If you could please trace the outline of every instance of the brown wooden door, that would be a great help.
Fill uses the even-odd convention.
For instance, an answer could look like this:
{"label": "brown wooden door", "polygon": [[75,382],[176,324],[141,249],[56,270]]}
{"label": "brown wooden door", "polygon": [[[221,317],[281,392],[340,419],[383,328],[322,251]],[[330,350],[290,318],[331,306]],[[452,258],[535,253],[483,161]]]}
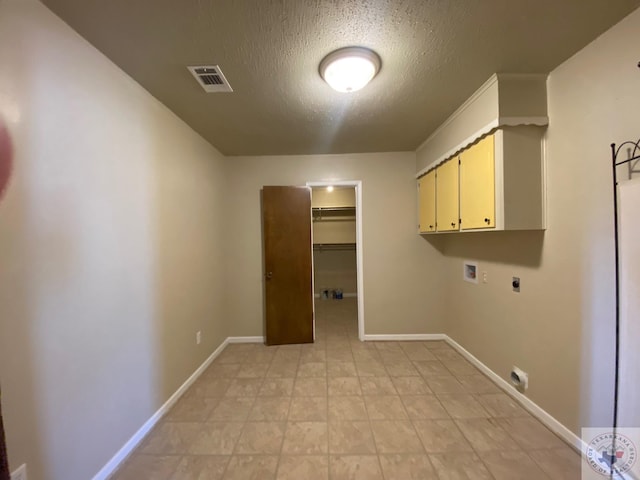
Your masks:
{"label": "brown wooden door", "polygon": [[266,345],[306,343],[313,343],[313,304],[312,271],[311,214],[311,191],[309,187],[264,186],[262,192],[265,299]]}

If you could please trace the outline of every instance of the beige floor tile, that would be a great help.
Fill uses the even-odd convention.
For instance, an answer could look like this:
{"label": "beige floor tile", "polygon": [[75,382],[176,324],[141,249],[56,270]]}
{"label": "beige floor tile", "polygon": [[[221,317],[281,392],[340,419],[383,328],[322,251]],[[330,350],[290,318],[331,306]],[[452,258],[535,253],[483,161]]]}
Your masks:
{"label": "beige floor tile", "polygon": [[429,377],[425,379],[430,389],[435,393],[469,393],[464,387],[458,380],[457,378],[451,375],[446,376],[439,376]]}
{"label": "beige floor tile", "polygon": [[380,357],[378,352],[374,350],[368,349],[362,349],[360,350],[353,350],[353,356],[356,363],[365,363],[373,361],[381,363]]}
{"label": "beige floor tile", "polygon": [[258,393],[259,396],[291,396],[292,394],[294,382],[294,378],[266,378],[262,384]]}
{"label": "beige floor tile", "polygon": [[372,421],[371,424],[377,449],[379,453],[424,453],[423,447],[410,421],[393,421]]}
{"label": "beige floor tile", "polygon": [[381,352],[398,352],[402,351],[401,343],[396,341],[380,341],[378,342],[374,342],[374,345],[377,350]]}
{"label": "beige floor tile", "polygon": [[329,441],[329,453],[334,454],[376,454],[376,449],[370,425],[368,421],[359,421],[355,422],[330,422],[328,427]]}
{"label": "beige floor tile", "polygon": [[327,375],[330,377],[356,377],[357,374],[354,362],[328,362],[327,365]]}
{"label": "beige floor tile", "polygon": [[407,361],[401,361],[390,363],[386,363],[385,366],[389,376],[394,377],[419,376],[419,373],[410,361],[406,360]]}
{"label": "beige floor tile", "polygon": [[292,456],[282,455],[280,458],[276,480],[328,480],[329,476],[329,461],[328,456],[324,455],[312,456],[304,456],[298,455]]}
{"label": "beige floor tile", "polygon": [[230,379],[235,377],[242,364],[218,364],[214,363],[203,373],[202,377],[203,379],[210,378],[228,378]]}
{"label": "beige floor tile", "polygon": [[248,358],[248,354],[244,352],[236,351],[231,350],[227,347],[215,360],[214,364],[220,365],[221,364],[241,364],[245,362]]}
{"label": "beige floor tile", "polygon": [[301,378],[299,377],[295,379],[293,392],[293,396],[327,396],[327,379],[323,378]]}
{"label": "beige floor tile", "polygon": [[326,368],[326,362],[308,362],[310,363],[300,364],[298,368],[297,375],[299,377],[326,377],[327,373]]}
{"label": "beige floor tile", "polygon": [[163,420],[167,422],[202,422],[207,420],[213,410],[220,401],[220,397],[196,397],[192,396],[188,397],[185,396],[176,403]]}
{"label": "beige floor tile", "polygon": [[432,341],[426,341],[422,342],[425,347],[430,350],[444,349],[448,349],[454,351],[453,349],[446,341],[442,340],[434,340]]}
{"label": "beige floor tile", "polygon": [[272,360],[272,364],[275,363],[286,363],[293,364],[297,365],[301,356],[301,352],[300,349],[296,350],[283,350],[279,348],[274,355]]}
{"label": "beige floor tile", "polygon": [[270,378],[292,378],[296,376],[298,366],[297,359],[294,361],[279,361],[274,355],[274,359],[270,365],[265,377]]}
{"label": "beige floor tile", "polygon": [[429,457],[438,475],[439,480],[494,480],[492,476],[480,459],[476,454],[470,454],[466,452],[452,452],[444,454],[430,454]]}
{"label": "beige floor tile", "polygon": [[384,480],[379,461],[377,456],[373,455],[332,455],[330,458],[330,476],[331,480]]}
{"label": "beige floor tile", "polygon": [[436,361],[414,361],[413,363],[416,368],[421,375],[426,378],[434,376],[442,376],[451,375],[451,373],[440,361],[434,360]]}
{"label": "beige floor tile", "polygon": [[468,393],[475,393],[479,394],[484,393],[500,393],[501,391],[499,387],[485,376],[481,374],[477,375],[471,375],[457,376],[457,378]]}
{"label": "beige floor tile", "polygon": [[542,450],[526,450],[529,455],[537,464],[551,479],[574,480],[580,480],[581,476],[581,456],[568,446],[564,446],[558,448]]}
{"label": "beige floor tile", "polygon": [[323,347],[323,349],[319,349],[305,350],[302,351],[300,357],[300,363],[309,363],[322,362],[326,362],[326,351]]}
{"label": "beige floor tile", "polygon": [[433,351],[433,354],[436,358],[444,363],[449,360],[460,361],[465,360],[464,357],[454,350],[450,349],[439,349]]}
{"label": "beige floor tile", "polygon": [[157,480],[170,480],[177,468],[181,457],[177,456],[145,455],[147,454],[134,454],[115,474],[112,480],[138,480],[146,478]]}
{"label": "beige floor tile", "polygon": [[406,420],[409,418],[401,400],[399,396],[384,395],[386,396],[366,396],[364,397],[366,409],[370,420]]}
{"label": "beige floor tile", "polygon": [[278,463],[278,457],[262,455],[248,456],[242,455],[231,457],[227,469],[223,478],[225,480],[270,480],[275,479],[276,471]]}
{"label": "beige floor tile", "polygon": [[438,398],[451,417],[455,419],[476,418],[488,418],[490,415],[473,395],[469,394],[437,394]]}
{"label": "beige floor tile", "polygon": [[248,419],[250,421],[286,421],[288,418],[291,399],[290,397],[257,397],[249,414]]}
{"label": "beige floor tile", "polygon": [[254,403],[256,399],[253,397],[235,397],[233,398],[223,398],[220,401],[212,411],[208,421],[243,421],[247,419]]}
{"label": "beige floor tile", "polygon": [[206,378],[201,378],[196,381],[189,390],[188,394],[199,396],[217,397],[224,396],[233,379],[210,377]]}
{"label": "beige floor tile", "polygon": [[287,425],[282,452],[284,454],[303,454],[307,455],[316,454],[326,454],[328,451],[328,443],[327,422],[288,422]]}
{"label": "beige floor tile", "polygon": [[398,350],[400,351],[386,352],[384,351],[380,352],[380,358],[382,362],[385,366],[388,365],[410,362],[409,358],[406,356],[402,350]]}
{"label": "beige floor tile", "polygon": [[361,395],[362,391],[360,385],[360,381],[358,377],[336,377],[334,378],[328,378],[328,395],[335,395],[344,396],[349,395]]}
{"label": "beige floor tile", "polygon": [[422,377],[391,377],[392,382],[397,391],[401,395],[412,395],[431,394],[432,392],[425,381]]}
{"label": "beige floor tile", "polygon": [[201,424],[200,429],[195,439],[191,444],[188,453],[195,455],[230,455],[233,451],[235,445],[242,431],[243,424],[236,422],[213,422]]}
{"label": "beige floor tile", "polygon": [[396,454],[394,455],[380,455],[380,461],[385,480],[437,480],[437,475],[426,454]]}
{"label": "beige floor tile", "polygon": [[354,421],[361,420],[368,420],[368,416],[363,398],[359,396],[330,396],[328,399],[328,410],[329,420],[350,420]]}
{"label": "beige floor tile", "polygon": [[401,399],[410,418],[423,420],[430,419],[449,419],[450,416],[435,395],[412,395],[410,396],[402,396]]}
{"label": "beige floor tile", "polygon": [[258,393],[263,382],[263,378],[234,378],[225,393],[225,396],[230,397],[241,397],[256,396]]}
{"label": "beige floor tile", "polygon": [[456,425],[453,420],[414,420],[413,424],[421,441],[427,453],[445,453],[454,451],[459,452],[471,452],[473,451],[470,445]]}
{"label": "beige floor tile", "polygon": [[356,362],[356,369],[359,377],[387,377],[388,374],[382,362],[376,361],[366,361],[364,362]]}
{"label": "beige floor tile", "polygon": [[496,480],[545,480],[549,478],[526,453],[519,451],[493,451],[484,453],[482,456],[483,463],[487,466],[488,470],[492,473]]}
{"label": "beige floor tile", "polygon": [[295,397],[292,399],[288,417],[290,421],[317,421],[326,422],[328,419],[328,404],[326,395],[319,397]]}
{"label": "beige floor tile", "polygon": [[237,373],[236,378],[263,378],[266,374],[269,367],[269,363],[244,363],[241,367]]}
{"label": "beige floor tile", "polygon": [[[255,344],[235,344],[229,345],[177,403],[115,476],[114,480],[166,480],[275,479],[284,480],[339,480],[343,479],[428,480],[525,478],[571,480],[580,479],[580,457],[524,410],[445,342],[359,342],[355,299],[319,303],[316,327],[318,343],[269,347]],[[483,461],[485,456],[493,476]]]}
{"label": "beige floor tile", "polygon": [[271,363],[275,356],[276,350],[271,347],[264,347],[263,349],[254,352],[250,354],[250,361],[254,363],[267,364],[267,365]]}
{"label": "beige floor tile", "polygon": [[437,359],[433,353],[427,349],[425,345],[421,343],[415,342],[405,342],[400,345],[403,351],[408,358],[413,361],[429,361]]}
{"label": "beige floor tile", "polygon": [[496,393],[494,394],[481,394],[477,397],[479,401],[490,414],[492,416],[497,418],[504,417],[526,417],[530,415],[513,399],[509,396],[503,393]]}
{"label": "beige floor tile", "polygon": [[561,448],[567,445],[550,431],[540,422],[532,417],[519,417],[517,418],[504,418],[496,419],[495,423],[502,427],[518,444],[522,449],[526,451],[538,449],[548,449]]}
{"label": "beige floor tile", "polygon": [[[351,349],[348,345],[343,348],[327,348],[326,354],[327,362],[355,362],[351,350]],[[331,342],[328,343],[331,345]]]}
{"label": "beige floor tile", "polygon": [[495,419],[480,419],[465,419],[457,420],[456,423],[463,434],[477,452],[515,450],[519,450],[518,445],[508,433],[498,425]]}
{"label": "beige floor tile", "polygon": [[279,454],[284,436],[285,426],[285,422],[246,422],[235,447],[234,454]]}
{"label": "beige floor tile", "polygon": [[145,440],[141,449],[141,453],[159,455],[187,453],[199,433],[201,427],[201,423],[163,422],[153,430]]}
{"label": "beige floor tile", "polygon": [[[197,456],[186,456],[182,457],[176,471],[171,480],[221,480],[230,457],[228,456],[213,456],[199,455]],[[139,478],[156,478],[151,476],[145,476]]]}
{"label": "beige floor tile", "polygon": [[387,376],[377,376],[375,377],[360,377],[360,382],[362,393],[365,395],[397,395],[397,392],[391,378]]}

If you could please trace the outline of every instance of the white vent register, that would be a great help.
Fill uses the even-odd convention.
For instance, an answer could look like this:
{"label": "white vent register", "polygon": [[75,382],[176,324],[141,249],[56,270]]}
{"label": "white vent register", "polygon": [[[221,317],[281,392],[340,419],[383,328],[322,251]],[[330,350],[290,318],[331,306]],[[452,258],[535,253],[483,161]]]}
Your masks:
{"label": "white vent register", "polygon": [[234,92],[218,65],[212,66],[188,66],[187,68],[192,74],[207,93]]}

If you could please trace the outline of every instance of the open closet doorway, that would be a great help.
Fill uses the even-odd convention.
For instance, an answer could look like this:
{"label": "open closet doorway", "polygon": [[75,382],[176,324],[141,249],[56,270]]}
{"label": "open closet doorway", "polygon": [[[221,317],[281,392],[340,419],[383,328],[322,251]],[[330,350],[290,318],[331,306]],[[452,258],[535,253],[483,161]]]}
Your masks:
{"label": "open closet doorway", "polygon": [[364,340],[362,261],[362,193],[360,180],[347,182],[307,182],[312,189],[312,214],[314,301],[316,339],[320,340],[333,332],[342,334],[347,333],[350,338]]}

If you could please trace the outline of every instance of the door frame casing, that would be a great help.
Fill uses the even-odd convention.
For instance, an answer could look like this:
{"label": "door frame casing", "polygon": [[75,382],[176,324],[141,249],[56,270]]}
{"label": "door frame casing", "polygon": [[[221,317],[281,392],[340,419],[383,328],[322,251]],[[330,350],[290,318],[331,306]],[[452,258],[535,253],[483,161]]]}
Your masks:
{"label": "door frame casing", "polygon": [[[306,182],[306,186],[311,187],[326,187],[330,186],[343,187],[355,187],[356,207],[356,259],[357,281],[357,304],[358,326],[358,336],[360,341],[364,341],[365,332],[364,315],[364,301],[363,278],[363,251],[362,247],[363,243],[362,216],[362,180],[330,181],[310,181]],[[312,267],[314,271],[315,278],[315,266],[312,262]],[[314,334],[315,332],[315,314],[314,316]]]}

